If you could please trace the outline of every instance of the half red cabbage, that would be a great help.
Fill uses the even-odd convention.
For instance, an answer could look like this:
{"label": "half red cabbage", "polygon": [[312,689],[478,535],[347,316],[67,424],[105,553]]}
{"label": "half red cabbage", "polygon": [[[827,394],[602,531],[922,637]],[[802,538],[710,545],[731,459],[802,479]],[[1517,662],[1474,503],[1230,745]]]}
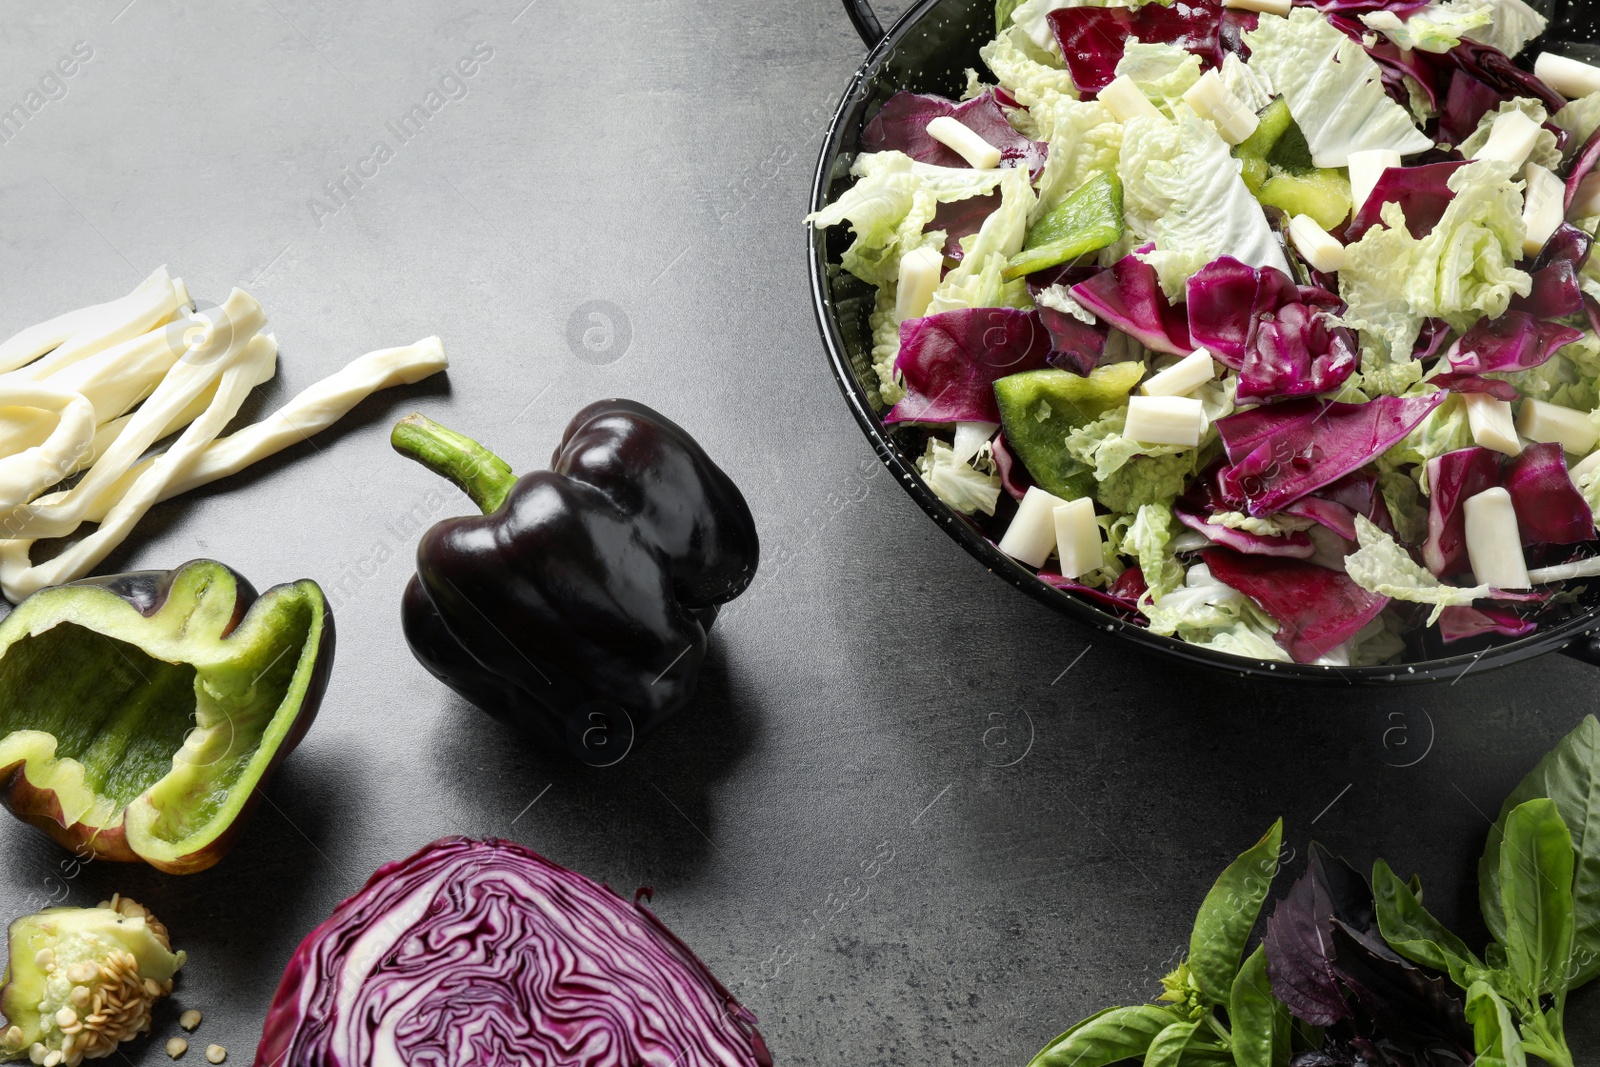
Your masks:
{"label": "half red cabbage", "polygon": [[890,98],[862,132],[862,147],[868,151],[900,151],[920,162],[949,168],[971,168],[963,157],[929,135],[926,128],[933,119],[943,117],[953,118],[1001,151],[1001,167],[1025,166],[1036,176],[1044,167],[1049,145],[1028,139],[1011,125],[994,93],[990,91],[959,104],[938,96],[901,92]]}
{"label": "half red cabbage", "polygon": [[1338,296],[1317,288],[1298,286],[1283,272],[1271,267],[1257,269],[1225,256],[1202,269],[1188,281],[1188,309],[1191,340],[1240,373],[1237,396],[1242,400],[1313,395],[1337,390],[1356,369],[1358,361],[1354,338],[1347,329],[1329,327],[1327,314],[1343,312],[1345,306]]}
{"label": "half red cabbage", "polygon": [[1224,56],[1224,10],[1219,0],[1174,0],[1170,7],[1152,3],[1136,9],[1117,7],[1066,7],[1048,14],[1051,27],[1076,86],[1084,93],[1096,94],[1113,81],[1130,37],[1145,43],[1173,44],[1200,56],[1206,68],[1219,64]]}
{"label": "half red cabbage", "polygon": [[1255,409],[1217,421],[1231,465],[1220,476],[1225,492],[1245,499],[1247,512],[1258,517],[1267,516],[1366,465],[1403,438],[1447,397],[1444,392],[1404,398],[1382,396],[1361,405],[1333,402],[1297,401]]}
{"label": "half red cabbage", "polygon": [[1484,318],[1469,330],[1449,357],[1452,370],[1459,373],[1476,374],[1529,370],[1545,364],[1557,350],[1582,338],[1582,331],[1549,322],[1523,311],[1510,311],[1496,319]]}
{"label": "half red cabbage", "polygon": [[675,1067],[688,1064],[771,1067],[772,1060],[752,1016],[683,944],[644,907],[513,842],[454,837],[435,842],[404,861],[385,865],[300,944],[273,999],[255,1067],[374,1067],[402,1063],[412,1067],[514,1067],[544,1063],[575,1067]]}
{"label": "half red cabbage", "polygon": [[[1110,325],[1133,337],[1154,351],[1186,356],[1194,351],[1185,311],[1168,301],[1155,268],[1135,255],[1126,256],[1114,266],[1071,288],[1071,294],[1078,303]],[[1084,8],[1064,10],[1112,10]]]}
{"label": "half red cabbage", "polygon": [[1009,375],[1046,367],[1052,341],[1038,314],[1007,308],[958,309],[901,323],[901,350],[895,365],[905,384],[906,396],[887,414],[885,422],[951,423],[964,421],[1000,423],[993,387],[996,380]]}
{"label": "half red cabbage", "polygon": [[1253,600],[1281,625],[1276,640],[1298,663],[1314,663],[1331,653],[1379,615],[1389,599],[1363,589],[1347,576],[1307,562],[1246,555],[1223,548],[1205,550],[1199,553],[1215,578]]}

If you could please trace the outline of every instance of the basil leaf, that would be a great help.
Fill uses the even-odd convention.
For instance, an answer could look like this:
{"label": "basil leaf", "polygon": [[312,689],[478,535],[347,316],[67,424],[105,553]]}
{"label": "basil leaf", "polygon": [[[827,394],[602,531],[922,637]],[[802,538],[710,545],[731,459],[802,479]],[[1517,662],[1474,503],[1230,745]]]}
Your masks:
{"label": "basil leaf", "polygon": [[1507,798],[1498,822],[1491,831],[1480,867],[1480,907],[1491,934],[1503,941],[1507,932],[1499,881],[1501,845],[1506,818],[1512,809],[1532,798],[1547,797],[1554,801],[1571,832],[1578,855],[1573,891],[1575,927],[1571,989],[1600,976],[1600,721],[1592,714],[1548,754]]}
{"label": "basil leaf", "polygon": [[1139,1005],[1109,1009],[1082,1021],[1056,1039],[1030,1061],[1029,1067],[1105,1067],[1125,1059],[1143,1057],[1158,1034],[1178,1020],[1178,1016],[1169,1010],[1151,1005]]}
{"label": "basil leaf", "polygon": [[1261,945],[1245,962],[1233,984],[1228,1005],[1228,1016],[1233,1040],[1233,1060],[1237,1067],[1271,1067],[1276,1062],[1287,1062],[1292,1020],[1286,1008],[1273,997],[1268,975],[1265,948]]}
{"label": "basil leaf", "polygon": [[1400,954],[1415,962],[1449,974],[1452,980],[1464,990],[1486,969],[1460,938],[1448,929],[1426,910],[1412,887],[1401,880],[1381,858],[1374,866],[1372,884],[1379,926],[1385,941]]}
{"label": "basil leaf", "polygon": [[1530,800],[1512,810],[1506,820],[1500,858],[1500,890],[1506,929],[1505,944],[1509,974],[1535,1003],[1540,994],[1558,992],[1568,988],[1568,967],[1572,954],[1574,929],[1572,892],[1575,860],[1571,834],[1552,799]]}
{"label": "basil leaf", "polygon": [[1468,991],[1465,1013],[1474,1030],[1478,1065],[1502,1065],[1506,1067],[1526,1067],[1526,1056],[1510,1007],[1500,995],[1485,982],[1480,981],[1474,983]]}
{"label": "basil leaf", "polygon": [[1175,1022],[1162,1030],[1151,1043],[1144,1058],[1144,1067],[1178,1067],[1199,1025],[1197,1021]]}
{"label": "basil leaf", "polygon": [[1213,1004],[1226,1004],[1247,943],[1278,868],[1282,839],[1282,822],[1280,818],[1258,843],[1238,857],[1217,880],[1198,912],[1191,938],[1188,966],[1202,995]]}

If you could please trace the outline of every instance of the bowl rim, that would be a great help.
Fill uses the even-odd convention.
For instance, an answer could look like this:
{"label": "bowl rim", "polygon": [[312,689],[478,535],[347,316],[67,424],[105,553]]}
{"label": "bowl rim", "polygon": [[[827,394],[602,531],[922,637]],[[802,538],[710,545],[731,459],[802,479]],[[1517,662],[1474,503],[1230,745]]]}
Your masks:
{"label": "bowl rim", "polygon": [[[1587,659],[1587,642],[1600,628],[1600,597],[1583,612],[1547,630],[1473,652],[1392,665],[1352,667],[1274,662],[1228,654],[1156,634],[1038,578],[1036,572],[1003,554],[966,519],[938,498],[896,443],[850,364],[830,286],[826,240],[816,227],[806,226],[812,308],[837,386],[875,453],[898,483],[939,527],[993,574],[1042,603],[1093,630],[1110,633],[1136,647],[1195,666],[1239,676],[1328,685],[1367,685],[1458,680],[1470,671],[1502,668],[1579,644],[1574,654]],[[826,132],[813,179],[810,204],[812,213],[826,208],[837,162],[856,151],[846,119],[879,78],[892,54],[942,0],[919,0],[897,19],[856,70],[838,104]]]}

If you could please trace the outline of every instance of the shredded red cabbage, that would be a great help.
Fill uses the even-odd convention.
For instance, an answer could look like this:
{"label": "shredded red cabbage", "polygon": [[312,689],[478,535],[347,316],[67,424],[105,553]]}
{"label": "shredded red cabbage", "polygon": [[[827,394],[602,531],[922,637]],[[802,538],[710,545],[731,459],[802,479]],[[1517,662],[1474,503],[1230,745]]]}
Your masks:
{"label": "shredded red cabbage", "polygon": [[535,1063],[573,1067],[771,1067],[772,1059],[751,1015],[684,945],[644,907],[513,842],[449,838],[431,844],[408,859],[383,866],[302,943],[287,968],[268,1015],[255,1067],[521,1067]]}
{"label": "shredded red cabbage", "polygon": [[953,423],[967,421],[997,423],[1001,421],[993,390],[994,382],[1009,375],[1045,367],[1052,341],[1038,313],[1006,308],[959,309],[901,323],[901,349],[895,365],[905,383],[906,395],[886,416],[885,422]]}
{"label": "shredded red cabbage", "polygon": [[938,96],[901,92],[889,99],[862,132],[862,148],[868,151],[900,151],[920,162],[951,168],[970,168],[963,157],[929,135],[925,127],[935,118],[952,117],[1001,151],[1001,167],[1025,166],[1036,176],[1043,169],[1048,153],[1048,144],[1026,138],[1011,125],[994,93],[987,92],[959,104]]}
{"label": "shredded red cabbage", "polygon": [[1162,288],[1156,269],[1133,254],[1086,281],[1073,286],[1070,293],[1078,303],[1107,323],[1138,340],[1146,347],[1159,352],[1185,356],[1194,351],[1185,311],[1169,302]]}
{"label": "shredded red cabbage", "polygon": [[1227,49],[1224,42],[1224,11],[1219,0],[1174,0],[1170,7],[1150,3],[1136,10],[1128,8],[1068,7],[1053,11],[1047,17],[1078,90],[1095,95],[1113,81],[1130,37],[1145,43],[1174,44],[1201,57],[1206,68],[1220,63]]}
{"label": "shredded red cabbage", "polygon": [[1331,653],[1375,619],[1389,602],[1387,598],[1361,588],[1346,575],[1308,562],[1245,555],[1224,548],[1204,550],[1200,555],[1216,579],[1250,598],[1281,625],[1275,640],[1299,663],[1314,663]]}

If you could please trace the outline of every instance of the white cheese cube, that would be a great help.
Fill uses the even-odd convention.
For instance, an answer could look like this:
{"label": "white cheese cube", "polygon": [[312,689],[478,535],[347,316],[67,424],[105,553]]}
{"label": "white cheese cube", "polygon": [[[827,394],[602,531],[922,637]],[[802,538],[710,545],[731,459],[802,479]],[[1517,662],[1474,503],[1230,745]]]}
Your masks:
{"label": "white cheese cube", "polygon": [[1511,111],[1499,115],[1492,127],[1488,141],[1472,156],[1473,160],[1494,160],[1508,163],[1520,168],[1526,163],[1538,140],[1542,127],[1520,111]]}
{"label": "white cheese cube", "polygon": [[987,142],[975,132],[952,117],[942,116],[930,121],[925,129],[929,136],[959,154],[975,169],[985,170],[997,168],[1001,160],[1001,151]]}
{"label": "white cheese cube", "polygon": [[1564,217],[1565,184],[1560,178],[1543,166],[1529,162],[1524,171],[1525,184],[1523,219],[1527,232],[1524,244],[1524,254],[1529,257],[1536,257],[1561,225]]}
{"label": "white cheese cube", "polygon": [[1538,442],[1559,442],[1565,451],[1575,454],[1587,454],[1593,449],[1600,435],[1587,413],[1542,401],[1530,399],[1522,401],[1516,420],[1516,428],[1522,437]]}
{"label": "white cheese cube", "polygon": [[1503,590],[1530,589],[1531,585],[1521,543],[1520,531],[1511,497],[1507,490],[1497,487],[1470,498],[1464,503],[1465,529],[1469,560],[1476,583]]}
{"label": "white cheese cube", "polygon": [[1356,151],[1350,154],[1348,166],[1355,212],[1359,213],[1387,169],[1402,167],[1403,158],[1398,151],[1384,149]]}
{"label": "white cheese cube", "polygon": [[1029,488],[1019,506],[1017,513],[997,547],[1005,554],[1035,568],[1042,566],[1056,546],[1056,532],[1053,511],[1067,502],[1035,486]]}
{"label": "white cheese cube", "polygon": [[1215,366],[1211,355],[1207,349],[1200,348],[1175,364],[1155,374],[1142,385],[1141,392],[1147,396],[1186,396],[1215,377]]}
{"label": "white cheese cube", "polygon": [[1231,145],[1238,145],[1255,133],[1260,124],[1259,116],[1228,88],[1216,70],[1206,72],[1184,95],[1183,99],[1197,114],[1213,123],[1217,128],[1224,141]]}
{"label": "white cheese cube", "polygon": [[1570,100],[1576,100],[1600,91],[1600,68],[1592,65],[1552,53],[1547,52],[1540,55],[1535,64],[1535,74],[1555,91]]}
{"label": "white cheese cube", "polygon": [[1569,475],[1574,485],[1582,491],[1582,480],[1598,469],[1600,469],[1600,452],[1596,452],[1570,468]]}
{"label": "white cheese cube", "polygon": [[1076,579],[1102,566],[1101,529],[1096,519],[1093,502],[1088,498],[1080,498],[1052,509],[1061,574],[1067,578]]}
{"label": "white cheese cube", "polygon": [[1600,214],[1600,171],[1596,171],[1585,178],[1580,184],[1570,207],[1567,211],[1567,218],[1574,221],[1586,219]]}
{"label": "white cheese cube", "polygon": [[1135,82],[1125,74],[1118,77],[1098,93],[1098,101],[1108,108],[1119,121],[1126,123],[1136,117],[1148,117],[1161,118],[1165,117],[1145,95]]}
{"label": "white cheese cube", "polygon": [[1290,220],[1289,235],[1295,247],[1311,266],[1319,272],[1332,273],[1343,269],[1346,262],[1346,248],[1341,242],[1326,231],[1317,221],[1306,215],[1296,215]]}
{"label": "white cheese cube", "polygon": [[1224,7],[1238,10],[1253,11],[1288,17],[1292,9],[1292,0],[1224,0]]}
{"label": "white cheese cube", "polygon": [[1197,447],[1205,430],[1206,419],[1202,402],[1196,399],[1178,396],[1135,396],[1130,398],[1124,433],[1130,438],[1142,444]]}
{"label": "white cheese cube", "polygon": [[1516,428],[1510,403],[1498,400],[1488,394],[1463,394],[1463,401],[1467,410],[1471,432],[1477,445],[1511,456],[1519,455],[1522,447]]}
{"label": "white cheese cube", "polygon": [[912,251],[901,257],[896,298],[896,319],[900,322],[924,316],[941,279],[944,256],[936,249],[924,247]]}

